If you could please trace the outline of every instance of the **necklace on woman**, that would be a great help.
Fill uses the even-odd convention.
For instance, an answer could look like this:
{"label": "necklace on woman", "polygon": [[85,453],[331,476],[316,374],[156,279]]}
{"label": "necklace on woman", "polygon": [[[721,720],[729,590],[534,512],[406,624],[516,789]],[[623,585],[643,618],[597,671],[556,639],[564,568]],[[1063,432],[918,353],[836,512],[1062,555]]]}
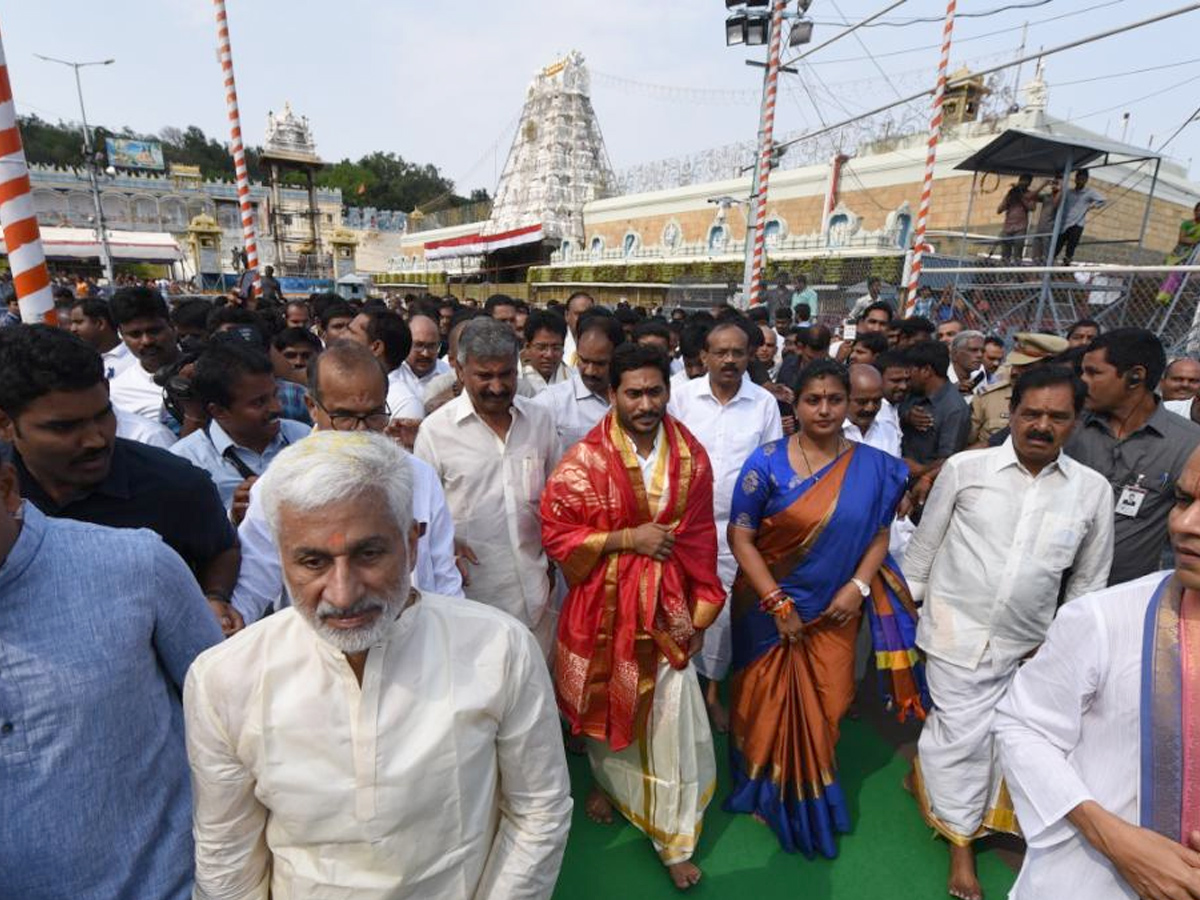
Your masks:
{"label": "necklace on woman", "polygon": [[[815,472],[808,458],[802,442],[801,436],[798,432],[796,436],[796,442],[810,477],[815,477]],[[838,435],[835,451],[831,463],[837,460],[840,456],[842,452],[842,446],[844,442],[844,438],[840,435]]]}

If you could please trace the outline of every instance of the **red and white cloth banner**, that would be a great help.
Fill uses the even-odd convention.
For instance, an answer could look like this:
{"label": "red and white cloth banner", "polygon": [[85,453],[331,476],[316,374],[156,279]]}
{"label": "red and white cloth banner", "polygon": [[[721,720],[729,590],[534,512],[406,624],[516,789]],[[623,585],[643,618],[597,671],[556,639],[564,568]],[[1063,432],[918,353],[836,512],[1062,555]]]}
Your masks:
{"label": "red and white cloth banner", "polygon": [[471,256],[479,256],[505,248],[542,241],[544,237],[543,226],[539,223],[534,225],[492,234],[485,234],[478,232],[444,240],[427,242],[423,246],[425,260],[433,260]]}
{"label": "red and white cloth banner", "polygon": [[254,273],[253,288],[255,294],[259,293],[258,260],[253,206],[250,201],[250,187],[243,143],[233,66],[229,30],[224,0],[214,0],[218,30],[218,53],[226,91],[227,113],[231,129],[231,152],[233,157],[238,198],[239,202],[247,269]]}
{"label": "red and white cloth banner", "polygon": [[37,219],[33,205],[28,170],[16,117],[15,106],[2,44],[0,39],[0,222],[22,321],[26,323],[55,322],[54,302]]}

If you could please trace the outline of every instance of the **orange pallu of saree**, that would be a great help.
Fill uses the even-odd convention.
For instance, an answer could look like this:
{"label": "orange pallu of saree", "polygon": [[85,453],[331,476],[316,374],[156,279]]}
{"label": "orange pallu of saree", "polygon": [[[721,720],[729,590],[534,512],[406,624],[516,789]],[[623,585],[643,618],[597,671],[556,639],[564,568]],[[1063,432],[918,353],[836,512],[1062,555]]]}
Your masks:
{"label": "orange pallu of saree", "polygon": [[[658,435],[667,452],[660,454],[649,492],[632,444],[610,412],[585,438],[568,451],[546,485],[541,502],[542,538],[547,554],[561,566],[570,589],[560,615],[555,660],[555,682],[558,705],[574,733],[607,742],[614,751],[630,745],[643,728],[651,704],[660,654],[676,669],[686,668],[691,637],[714,621],[726,597],[716,572],[717,543],[713,514],[713,475],[707,454],[689,431],[668,415]],[[653,521],[670,528],[676,540],[671,555],[663,563],[630,551],[605,554],[602,549],[611,532],[634,528]]]}
{"label": "orange pallu of saree", "polygon": [[[731,520],[735,526],[755,529],[755,546],[805,625],[799,644],[782,644],[774,619],[759,609],[759,598],[740,571],[732,588],[733,665],[731,671],[731,789],[725,809],[758,815],[774,830],[785,851],[836,856],[836,834],[850,829],[849,808],[838,781],[835,753],[840,721],[854,697],[853,662],[860,617],[839,626],[822,617],[836,593],[850,580],[868,546],[891,521],[904,490],[907,474],[905,464],[869,446],[854,445],[813,477],[802,478],[791,469],[784,441],[758,449],[744,466],[732,501]],[[887,705],[899,715],[923,718],[929,703],[915,641],[916,610],[902,576],[889,556],[872,581],[863,609],[869,620],[877,672]]]}

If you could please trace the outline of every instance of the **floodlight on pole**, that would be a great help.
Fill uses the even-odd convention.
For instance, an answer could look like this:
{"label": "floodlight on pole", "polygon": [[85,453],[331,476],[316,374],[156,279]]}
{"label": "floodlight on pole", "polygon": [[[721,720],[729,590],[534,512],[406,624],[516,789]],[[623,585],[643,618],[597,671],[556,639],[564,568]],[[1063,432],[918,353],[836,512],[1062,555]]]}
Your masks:
{"label": "floodlight on pole", "polygon": [[792,22],[787,45],[792,48],[807,44],[811,41],[813,33],[814,23],[810,20],[803,19]]}
{"label": "floodlight on pole", "polygon": [[763,13],[756,13],[746,15],[745,36],[745,45],[750,46],[762,46],[767,44],[770,35],[771,25],[771,15]]}
{"label": "floodlight on pole", "polygon": [[746,17],[745,13],[739,13],[727,18],[726,23],[726,40],[727,46],[733,46],[745,43],[745,37]]}

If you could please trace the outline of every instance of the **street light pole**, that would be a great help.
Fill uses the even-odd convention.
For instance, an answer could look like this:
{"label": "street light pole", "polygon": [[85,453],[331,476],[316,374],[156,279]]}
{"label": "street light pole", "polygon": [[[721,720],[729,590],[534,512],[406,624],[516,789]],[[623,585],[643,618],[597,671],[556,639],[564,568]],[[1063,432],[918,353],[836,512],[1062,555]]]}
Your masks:
{"label": "street light pole", "polygon": [[80,108],[84,139],[85,159],[94,205],[101,264],[110,286],[114,280],[112,257],[103,215],[97,172],[97,162],[90,129],[87,120],[81,82],[80,69],[89,66],[105,66],[114,63],[114,59],[86,62],[73,62],[36,54],[39,59],[64,65],[73,68]]}

